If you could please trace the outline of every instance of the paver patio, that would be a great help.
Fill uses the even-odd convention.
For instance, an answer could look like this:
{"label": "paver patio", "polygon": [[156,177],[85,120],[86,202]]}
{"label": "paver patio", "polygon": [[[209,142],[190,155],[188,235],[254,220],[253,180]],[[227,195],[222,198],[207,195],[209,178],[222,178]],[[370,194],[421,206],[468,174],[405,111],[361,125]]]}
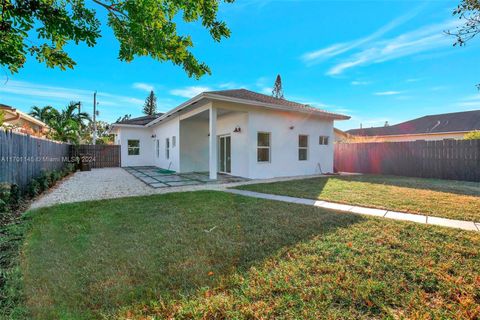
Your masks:
{"label": "paver patio", "polygon": [[175,187],[208,184],[217,184],[237,182],[248,181],[248,179],[219,173],[218,172],[216,180],[210,180],[208,172],[175,173],[175,172],[158,168],[154,166],[141,166],[137,167],[129,167],[123,168],[128,172],[148,185],[154,188],[160,188]]}

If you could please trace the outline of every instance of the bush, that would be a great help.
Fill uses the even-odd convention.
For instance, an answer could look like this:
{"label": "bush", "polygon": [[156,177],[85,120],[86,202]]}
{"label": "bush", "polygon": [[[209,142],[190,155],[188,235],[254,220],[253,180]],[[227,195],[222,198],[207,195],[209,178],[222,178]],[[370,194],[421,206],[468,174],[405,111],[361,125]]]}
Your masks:
{"label": "bush", "polygon": [[49,187],[50,183],[49,174],[45,171],[41,173],[41,174],[37,179],[37,180],[39,184],[39,189],[40,193],[46,191]]}
{"label": "bush", "polygon": [[480,139],[480,130],[474,130],[476,131],[472,131],[466,134],[465,133],[464,139],[467,140],[475,140]]}
{"label": "bush", "polygon": [[27,193],[29,196],[29,197],[33,198],[39,194],[40,192],[40,184],[36,179],[32,179],[28,185],[27,188]]}
{"label": "bush", "polygon": [[19,208],[21,200],[21,191],[18,185],[16,184],[12,184],[10,187],[10,191],[9,204],[10,208],[11,208],[14,210]]}
{"label": "bush", "polygon": [[8,205],[10,193],[10,186],[7,184],[0,184],[0,212],[3,213],[8,211]]}

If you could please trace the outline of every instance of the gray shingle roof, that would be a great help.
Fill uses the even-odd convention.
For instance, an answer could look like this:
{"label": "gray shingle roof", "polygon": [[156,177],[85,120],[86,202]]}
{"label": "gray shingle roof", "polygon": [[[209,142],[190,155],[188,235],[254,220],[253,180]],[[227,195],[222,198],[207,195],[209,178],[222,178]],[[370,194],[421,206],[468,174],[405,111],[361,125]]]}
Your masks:
{"label": "gray shingle roof", "polygon": [[152,121],[153,120],[164,114],[162,113],[158,113],[154,115],[149,115],[130,119],[118,122],[116,122],[116,124],[120,124],[137,125],[145,125]]}
{"label": "gray shingle roof", "polygon": [[245,89],[235,89],[231,90],[227,90],[215,91],[204,92],[207,94],[212,94],[227,97],[240,99],[254,101],[291,108],[292,110],[299,111],[305,111],[318,112],[322,113],[326,116],[328,116],[340,119],[349,119],[350,117],[343,115],[326,111],[318,108],[313,107],[309,105],[283,99],[276,98],[268,95],[262,94]]}
{"label": "gray shingle roof", "polygon": [[378,136],[395,135],[418,134],[453,132],[464,132],[476,130],[480,130],[480,110],[471,111],[451,113],[433,115],[429,115],[394,125],[385,127],[378,127],[359,129],[354,129],[346,131],[348,133],[352,135],[363,136]]}

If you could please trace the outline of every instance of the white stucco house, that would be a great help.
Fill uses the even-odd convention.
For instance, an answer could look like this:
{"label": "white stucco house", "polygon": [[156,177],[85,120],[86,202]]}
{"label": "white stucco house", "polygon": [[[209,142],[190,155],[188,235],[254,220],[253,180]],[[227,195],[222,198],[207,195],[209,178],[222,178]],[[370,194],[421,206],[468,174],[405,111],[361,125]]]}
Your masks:
{"label": "white stucco house", "polygon": [[334,120],[349,120],[348,116],[328,112],[306,105],[257,93],[244,89],[205,92],[198,95],[166,113],[126,120],[112,124],[111,132],[115,134],[115,142],[121,145],[121,166],[154,166],[179,172],[209,172],[210,179],[216,179],[219,172],[252,179],[315,174],[333,172],[334,146]]}

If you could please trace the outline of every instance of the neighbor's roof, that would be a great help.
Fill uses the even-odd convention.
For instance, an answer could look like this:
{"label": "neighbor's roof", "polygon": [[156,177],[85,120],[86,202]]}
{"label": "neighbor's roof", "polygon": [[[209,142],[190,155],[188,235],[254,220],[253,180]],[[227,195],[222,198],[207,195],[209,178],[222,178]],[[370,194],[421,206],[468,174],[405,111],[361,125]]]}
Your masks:
{"label": "neighbor's roof", "polygon": [[118,124],[137,125],[145,125],[152,121],[153,120],[164,114],[162,113],[158,113],[154,115],[150,115],[139,117],[133,118],[121,121],[115,123],[113,124]]}
{"label": "neighbor's roof", "polygon": [[480,110],[471,111],[431,115],[426,116],[390,126],[348,130],[346,132],[352,135],[363,136],[379,136],[398,135],[421,134],[427,134],[453,132],[467,132],[475,130],[480,130]]}
{"label": "neighbor's roof", "polygon": [[3,104],[0,103],[0,109],[12,114],[17,115],[21,118],[37,125],[43,127],[48,128],[48,125],[41,121],[28,114],[21,111],[13,107]]}

